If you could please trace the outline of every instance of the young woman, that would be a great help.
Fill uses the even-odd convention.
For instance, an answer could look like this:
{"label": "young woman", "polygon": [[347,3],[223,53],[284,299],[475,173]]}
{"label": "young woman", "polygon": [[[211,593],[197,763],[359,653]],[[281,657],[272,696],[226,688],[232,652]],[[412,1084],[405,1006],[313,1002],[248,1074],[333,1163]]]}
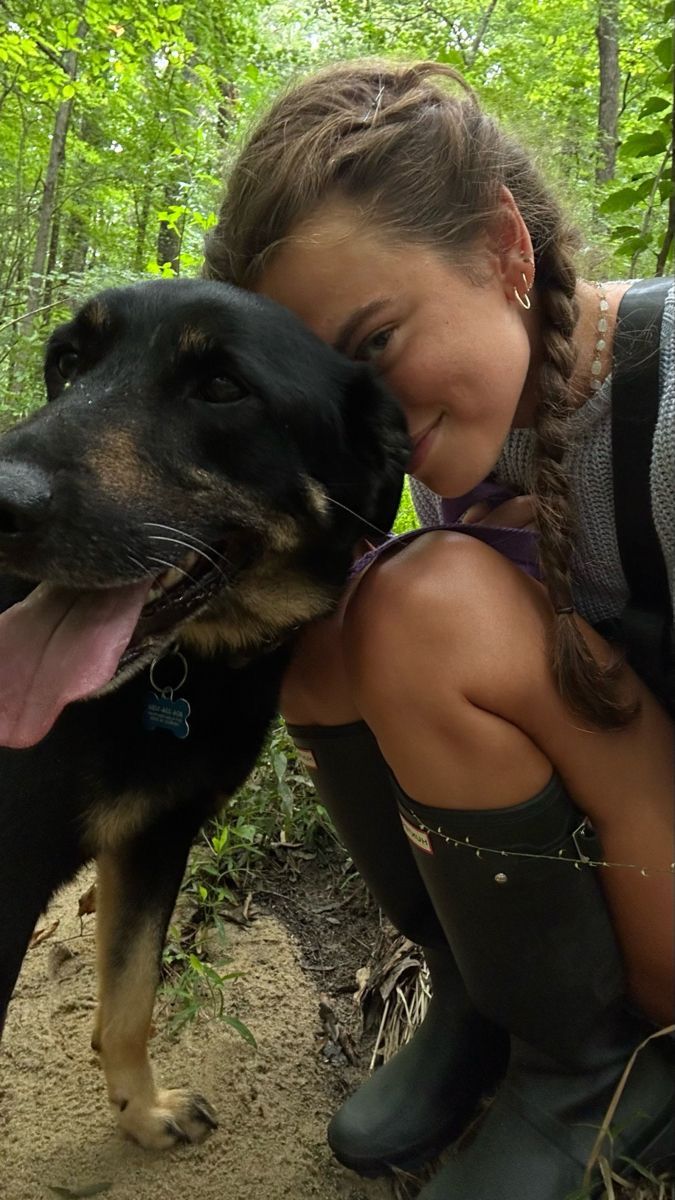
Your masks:
{"label": "young woman", "polygon": [[[207,274],[262,292],[292,309],[323,339],[378,371],[404,407],[413,447],[409,466],[419,513],[427,525],[445,525],[439,497],[456,498],[465,523],[389,544],[350,590],[340,614],[306,630],[284,687],[283,713],[355,862],[393,923],[425,948],[434,988],[428,1015],[410,1043],[351,1097],[330,1123],[329,1140],[338,1159],[367,1175],[426,1162],[460,1135],[484,1094],[498,1092],[476,1135],[422,1189],[422,1200],[557,1200],[580,1190],[603,1116],[633,1049],[673,1016],[673,718],[666,681],[671,668],[668,599],[650,689],[593,627],[620,617],[627,598],[614,518],[611,435],[613,335],[627,284],[593,285],[575,277],[572,233],[528,155],[507,137],[450,67],[380,63],[334,65],[277,100],[239,154],[207,253]],[[613,1119],[611,1153],[657,1165],[675,1151],[673,1039],[661,1035],[641,1050]],[[659,547],[675,589],[675,292],[666,298],[661,337],[659,410],[649,482]],[[521,567],[516,533],[536,523],[543,584]],[[488,477],[509,487],[514,497],[494,508],[467,495]]]}

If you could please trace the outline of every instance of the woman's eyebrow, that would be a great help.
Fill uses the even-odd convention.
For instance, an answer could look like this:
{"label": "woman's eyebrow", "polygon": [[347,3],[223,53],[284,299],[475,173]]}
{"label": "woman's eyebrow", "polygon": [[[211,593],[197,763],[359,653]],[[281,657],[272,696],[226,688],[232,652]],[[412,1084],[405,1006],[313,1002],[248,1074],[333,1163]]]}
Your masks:
{"label": "woman's eyebrow", "polygon": [[340,328],[333,342],[334,348],[340,352],[344,353],[353,335],[363,320],[377,312],[388,303],[388,297],[380,297],[372,300],[353,311]]}

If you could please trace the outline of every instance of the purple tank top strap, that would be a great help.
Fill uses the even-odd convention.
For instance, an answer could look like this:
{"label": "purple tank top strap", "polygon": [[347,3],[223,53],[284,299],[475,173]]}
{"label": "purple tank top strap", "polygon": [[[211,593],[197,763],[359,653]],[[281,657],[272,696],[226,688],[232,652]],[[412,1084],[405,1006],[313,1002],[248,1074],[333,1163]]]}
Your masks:
{"label": "purple tank top strap", "polygon": [[529,530],[465,524],[455,520],[447,523],[416,529],[401,535],[390,535],[384,542],[368,551],[354,563],[350,573],[352,578],[361,573],[382,556],[411,542],[429,532],[440,530],[452,531],[476,538],[505,556],[517,566],[528,574],[537,579],[541,578],[538,562],[537,543],[537,534]]}

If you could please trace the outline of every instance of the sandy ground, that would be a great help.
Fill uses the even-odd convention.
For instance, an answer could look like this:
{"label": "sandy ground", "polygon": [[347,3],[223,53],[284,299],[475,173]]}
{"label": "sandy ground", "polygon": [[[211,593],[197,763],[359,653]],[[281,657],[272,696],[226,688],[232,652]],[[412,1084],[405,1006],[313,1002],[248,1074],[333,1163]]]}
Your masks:
{"label": "sandy ground", "polygon": [[[329,1200],[391,1200],[391,1189],[385,1182],[362,1181],[333,1162],[325,1141],[325,1125],[340,1095],[335,1069],[321,1061],[318,989],[300,968],[298,949],[286,928],[273,916],[261,916],[247,929],[232,928],[227,948],[230,961],[225,969],[241,971],[243,976],[228,986],[227,1009],[246,1023],[258,1041],[257,1051],[221,1022],[201,1018],[185,1029],[177,1040],[168,1038],[160,1015],[151,1048],[158,1075],[167,1086],[189,1084],[206,1095],[217,1110],[220,1128],[199,1147],[180,1148],[162,1155],[145,1152],[117,1132],[106,1100],[102,1075],[89,1046],[95,994],[93,917],[86,917],[82,934],[76,901],[93,876],[82,875],[56,898],[41,927],[59,918],[56,934],[29,952],[11,1006],[0,1054],[0,1197],[4,1200],[42,1200],[55,1194],[49,1185],[84,1190],[90,1185],[110,1183],[100,1194],[116,1200]],[[62,945],[74,954],[57,966]]]}

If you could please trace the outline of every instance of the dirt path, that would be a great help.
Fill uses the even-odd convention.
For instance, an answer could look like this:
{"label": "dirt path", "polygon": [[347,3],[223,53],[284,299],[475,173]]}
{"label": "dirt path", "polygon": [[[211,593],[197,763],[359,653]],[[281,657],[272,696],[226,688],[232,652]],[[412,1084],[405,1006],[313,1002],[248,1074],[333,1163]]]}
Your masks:
{"label": "dirt path", "polygon": [[[244,1021],[257,1038],[257,1051],[220,1021],[200,1019],[185,1029],[177,1041],[168,1038],[160,1020],[152,1045],[154,1062],[160,1078],[168,1084],[192,1083],[214,1103],[221,1126],[202,1146],[178,1149],[160,1157],[143,1151],[117,1134],[106,1101],[102,1077],[89,1045],[95,995],[93,918],[88,918],[81,935],[76,902],[92,876],[82,876],[59,895],[41,925],[60,919],[55,935],[29,952],[11,1007],[0,1055],[0,1195],[3,1200],[43,1200],[54,1195],[48,1184],[74,1188],[108,1181],[112,1186],[100,1195],[116,1200],[318,1200],[392,1200],[387,1183],[361,1181],[332,1161],[325,1139],[326,1122],[337,1103],[338,1087],[334,1069],[322,1063],[319,1052],[318,991],[300,967],[297,947],[287,929],[273,916],[260,916],[249,929],[232,928],[227,969],[243,972],[227,993],[227,1009]],[[59,963],[61,945],[74,955]]]}

